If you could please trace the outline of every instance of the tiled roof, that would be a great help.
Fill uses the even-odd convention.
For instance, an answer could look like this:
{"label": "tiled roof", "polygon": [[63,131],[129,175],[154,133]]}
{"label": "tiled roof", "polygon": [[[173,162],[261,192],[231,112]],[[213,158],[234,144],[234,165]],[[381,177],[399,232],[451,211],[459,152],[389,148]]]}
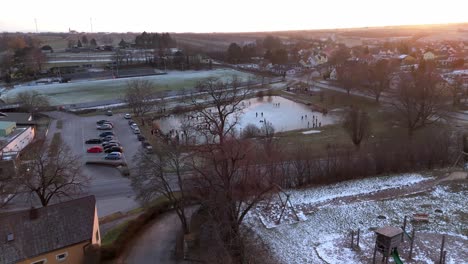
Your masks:
{"label": "tiled roof", "polygon": [[[44,207],[35,209],[33,214],[31,210],[28,210],[0,215],[0,263],[4,264],[15,263],[21,260],[26,259],[88,240],[92,238],[96,202],[94,195]],[[13,241],[8,241],[9,233],[13,235]]]}

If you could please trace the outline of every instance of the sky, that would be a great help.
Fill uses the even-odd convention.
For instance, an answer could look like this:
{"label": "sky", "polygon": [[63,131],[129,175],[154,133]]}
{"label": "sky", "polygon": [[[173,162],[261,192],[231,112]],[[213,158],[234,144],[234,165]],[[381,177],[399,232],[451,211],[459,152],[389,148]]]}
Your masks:
{"label": "sky", "polygon": [[111,0],[84,0],[74,1],[52,0],[1,0],[0,31],[12,31],[35,32],[35,21],[36,19],[39,32],[51,31],[56,32],[66,32],[69,28],[82,32],[199,32],[246,32],[315,29],[323,29],[401,25],[468,22],[468,0],[324,0],[180,0]]}

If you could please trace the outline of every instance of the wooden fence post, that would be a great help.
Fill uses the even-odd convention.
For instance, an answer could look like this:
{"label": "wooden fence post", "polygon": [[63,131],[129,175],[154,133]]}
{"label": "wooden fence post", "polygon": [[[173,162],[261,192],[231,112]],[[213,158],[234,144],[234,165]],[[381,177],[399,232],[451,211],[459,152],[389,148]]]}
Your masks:
{"label": "wooden fence post", "polygon": [[354,249],[354,230],[352,230],[351,233],[351,248]]}
{"label": "wooden fence post", "polygon": [[440,264],[443,264],[444,247],[445,243],[445,235],[442,236],[442,241],[440,254],[439,261]]}
{"label": "wooden fence post", "polygon": [[407,216],[404,216],[403,229],[404,233],[402,237],[401,242],[404,242],[404,238],[406,230],[407,220]]}
{"label": "wooden fence post", "polygon": [[409,257],[408,257],[410,261],[412,258],[413,246],[415,238],[415,229],[413,226],[413,228],[410,240],[410,248]]}
{"label": "wooden fence post", "polygon": [[360,229],[358,229],[357,234],[357,247],[359,248],[360,234]]}

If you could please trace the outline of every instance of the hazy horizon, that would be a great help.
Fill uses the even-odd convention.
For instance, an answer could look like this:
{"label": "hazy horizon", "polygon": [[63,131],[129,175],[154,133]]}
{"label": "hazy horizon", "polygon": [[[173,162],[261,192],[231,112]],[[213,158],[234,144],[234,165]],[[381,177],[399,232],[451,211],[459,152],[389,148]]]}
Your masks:
{"label": "hazy horizon", "polygon": [[232,2],[210,0],[190,1],[182,0],[158,3],[135,0],[131,4],[120,5],[85,0],[64,6],[62,1],[54,0],[38,1],[27,0],[20,2],[16,1],[3,4],[4,10],[12,10],[12,12],[4,12],[0,18],[0,31],[19,32],[36,32],[36,21],[39,32],[68,32],[68,28],[81,32],[143,32],[206,33],[254,32],[354,28],[411,25],[461,23],[468,22],[468,18],[465,12],[468,8],[468,2],[461,0],[449,0],[443,1],[433,0],[421,2],[400,0],[388,1],[359,0],[353,1],[332,0],[325,2],[291,0],[286,3],[277,1],[265,3],[243,0]]}

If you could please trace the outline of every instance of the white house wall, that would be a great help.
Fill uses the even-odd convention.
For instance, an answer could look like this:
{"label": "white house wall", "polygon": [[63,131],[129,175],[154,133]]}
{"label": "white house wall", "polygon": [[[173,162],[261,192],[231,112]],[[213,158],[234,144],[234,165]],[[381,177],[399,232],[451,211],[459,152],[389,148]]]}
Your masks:
{"label": "white house wall", "polygon": [[31,143],[34,138],[35,134],[35,129],[34,131],[33,127],[28,127],[26,129],[7,145],[1,150],[4,152],[11,152],[18,151],[18,152],[22,150],[30,143]]}

